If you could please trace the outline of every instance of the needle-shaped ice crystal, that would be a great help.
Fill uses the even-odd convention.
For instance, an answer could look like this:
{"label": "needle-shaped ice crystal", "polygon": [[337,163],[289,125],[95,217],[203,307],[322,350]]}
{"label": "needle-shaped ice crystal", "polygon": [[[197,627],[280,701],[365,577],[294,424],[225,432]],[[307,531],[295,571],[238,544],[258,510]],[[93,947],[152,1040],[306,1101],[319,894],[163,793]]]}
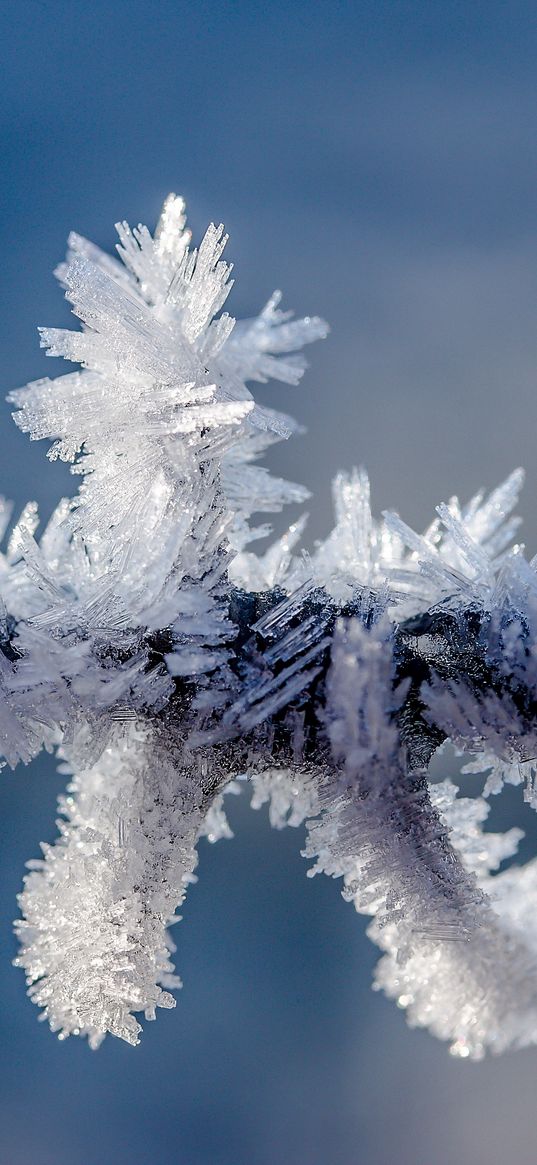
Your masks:
{"label": "needle-shaped ice crystal", "polygon": [[[252,385],[272,379],[296,384],[304,371],[303,346],[327,333],[317,317],[293,320],[275,292],[257,318],[237,322],[224,310],[231,282],[223,227],[210,226],[198,248],[192,248],[182,199],[169,195],[155,232],[119,224],[118,258],[111,258],[74,233],[58,275],[82,328],[41,330],[42,344],[81,368],[11,393],[16,422],[31,438],[51,441],[49,456],[70,461],[81,482],[76,497],[62,501],[40,537],[36,505],[25,507],[0,558],[0,746],[6,762],[30,761],[42,747],[56,750],[72,780],[61,804],[60,836],[30,867],[20,899],[19,956],[32,996],[59,1035],[84,1034],[95,1048],[108,1032],[136,1044],[140,1015],[173,1005],[174,972],[169,928],[194,873],[198,839],[231,837],[223,796],[251,780],[253,808],[267,804],[274,827],[306,825],[305,853],[319,870],[343,879],[344,896],[372,919],[368,933],[383,951],[375,981],[417,1023],[450,1042],[454,1054],[473,1057],[537,1041],[537,863],[499,868],[514,856],[521,831],[486,832],[487,798],[509,780],[537,808],[537,574],[513,540],[519,521],[512,516],[522,482],[520,470],[489,495],[440,505],[429,528],[419,536],[394,513],[374,518],[365,470],[338,474],[334,483],[335,527],[309,554],[303,547],[305,514],[260,555],[250,544],[270,532],[265,516],[308,497],[305,488],[273,476],[258,461],[271,444],[297,431],[293,419],[254,401]],[[466,774],[487,774],[482,798],[461,798],[452,783],[429,784],[429,759],[446,739],[468,754]],[[9,505],[0,502],[0,535],[10,522]]]}

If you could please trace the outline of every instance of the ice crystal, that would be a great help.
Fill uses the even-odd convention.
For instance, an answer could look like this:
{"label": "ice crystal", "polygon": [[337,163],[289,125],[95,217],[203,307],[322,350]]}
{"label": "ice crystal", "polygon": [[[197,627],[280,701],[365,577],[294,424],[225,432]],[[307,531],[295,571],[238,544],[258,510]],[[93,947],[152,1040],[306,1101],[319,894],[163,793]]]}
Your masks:
{"label": "ice crystal", "polygon": [[[258,461],[270,444],[296,432],[295,421],[254,401],[251,385],[271,378],[295,384],[304,372],[303,346],[327,333],[316,316],[294,321],[275,292],[257,318],[238,322],[223,310],[231,284],[223,228],[210,225],[198,249],[192,249],[182,199],[169,195],[155,233],[119,223],[118,258],[111,258],[74,233],[58,276],[82,328],[41,330],[47,352],[79,364],[80,370],[14,391],[15,421],[32,438],[50,441],[49,457],[69,461],[81,484],[74,498],[62,501],[39,539],[37,507],[26,505],[0,557],[0,739],[6,763],[28,762],[44,747],[55,750],[71,782],[60,806],[59,838],[28,866],[16,927],[30,994],[58,1035],[83,1034],[95,1048],[108,1032],[136,1044],[141,1028],[137,1018],[174,1005],[175,970],[169,929],[196,869],[198,840],[230,837],[225,798],[251,781],[253,808],[267,805],[273,827],[306,825],[305,855],[317,871],[342,879],[344,897],[371,918],[368,933],[383,951],[374,981],[417,1023],[450,1042],[453,1054],[472,1057],[537,1042],[537,860],[500,869],[516,852],[521,831],[487,832],[488,797],[508,783],[524,785],[526,800],[537,809],[537,572],[513,541],[519,521],[512,516],[522,482],[520,469],[490,495],[441,505],[424,535],[417,535],[393,512],[373,518],[366,472],[339,473],[334,483],[335,529],[309,554],[300,551],[305,514],[260,555],[250,544],[270,531],[264,516],[308,497],[304,487],[275,478]],[[430,783],[428,762],[445,740],[467,754],[466,779],[487,774],[481,797],[462,797],[453,782]],[[0,503],[0,537],[9,529],[10,507]]]}

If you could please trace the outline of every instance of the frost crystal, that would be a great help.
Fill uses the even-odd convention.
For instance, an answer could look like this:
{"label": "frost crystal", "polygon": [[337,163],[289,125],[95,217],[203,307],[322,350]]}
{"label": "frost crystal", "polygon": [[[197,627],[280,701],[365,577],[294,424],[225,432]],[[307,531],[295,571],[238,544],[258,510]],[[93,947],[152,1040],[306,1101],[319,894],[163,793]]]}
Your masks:
{"label": "frost crystal", "polygon": [[[442,505],[424,535],[415,534],[395,513],[373,519],[366,472],[339,473],[334,483],[335,529],[310,555],[298,552],[305,516],[259,556],[250,544],[271,529],[251,521],[308,497],[304,488],[274,477],[258,461],[270,444],[297,431],[291,418],[256,403],[248,386],[271,378],[296,384],[305,368],[301,348],[328,330],[317,317],[294,321],[275,293],[256,319],[238,322],[222,310],[231,286],[223,228],[210,225],[198,250],[191,249],[182,199],[169,195],[154,235],[119,223],[118,260],[71,234],[66,262],[57,270],[81,330],[42,329],[43,346],[81,367],[54,380],[41,380],[11,393],[16,423],[33,438],[51,441],[48,456],[69,461],[81,480],[77,496],[61,502],[39,540],[37,507],[26,505],[0,557],[0,739],[6,763],[29,762],[43,747],[55,750],[72,782],[60,804],[60,838],[29,865],[16,927],[31,996],[60,1037],[79,1033],[96,1048],[108,1032],[137,1044],[140,1013],[153,1020],[157,1008],[174,1006],[173,946],[168,929],[195,873],[197,841],[231,837],[224,797],[251,781],[253,808],[268,804],[272,826],[306,824],[305,856],[314,860],[311,870],[343,879],[343,896],[371,918],[368,933],[383,951],[375,981],[417,1023],[450,1042],[453,1054],[472,1057],[537,1042],[537,861],[500,868],[516,851],[521,831],[486,832],[487,798],[508,783],[523,785],[525,799],[537,809],[537,565],[511,544],[519,523],[512,515],[523,480],[519,470],[489,496]],[[445,740],[469,754],[465,773],[487,775],[481,797],[461,797],[452,781],[430,784],[428,763]],[[0,537],[10,525],[10,507],[1,502]]]}

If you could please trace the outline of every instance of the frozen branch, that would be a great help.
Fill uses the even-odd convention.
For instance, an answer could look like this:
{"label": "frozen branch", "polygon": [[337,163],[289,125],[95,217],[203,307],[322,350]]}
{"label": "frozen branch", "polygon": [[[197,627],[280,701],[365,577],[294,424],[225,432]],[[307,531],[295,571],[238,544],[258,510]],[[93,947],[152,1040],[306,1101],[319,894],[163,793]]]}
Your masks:
{"label": "frozen branch", "polygon": [[[26,506],[0,559],[0,739],[6,763],[28,762],[44,747],[55,750],[71,777],[56,843],[29,865],[17,928],[30,994],[59,1035],[82,1034],[96,1047],[108,1031],[136,1044],[140,1027],[135,1015],[173,1005],[174,970],[168,930],[195,870],[198,839],[230,836],[223,800],[238,776],[251,779],[253,807],[268,803],[272,825],[307,823],[306,856],[315,859],[314,869],[343,879],[343,894],[372,919],[368,932],[383,951],[375,982],[408,1011],[410,1022],[428,1027],[462,1057],[537,1042],[537,863],[497,870],[515,851],[521,832],[486,833],[486,800],[461,798],[453,784],[429,785],[428,762],[446,738],[470,755],[467,771],[488,773],[484,797],[508,782],[525,783],[526,797],[536,807],[534,759],[537,752],[537,573],[512,540],[519,522],[512,515],[523,479],[519,470],[487,498],[479,494],[464,508],[454,497],[420,536],[393,514],[373,519],[366,472],[340,473],[334,482],[335,528],[310,556],[298,550],[306,520],[300,519],[262,555],[251,544],[271,529],[252,521],[308,496],[303,487],[275,478],[257,462],[269,445],[297,431],[291,418],[255,403],[249,386],[256,381],[298,382],[305,368],[302,346],[327,334],[320,319],[291,320],[276,292],[256,319],[238,322],[222,310],[231,285],[223,228],[210,226],[199,248],[192,251],[181,198],[167,199],[155,234],[119,223],[118,260],[74,234],[58,275],[82,330],[42,329],[42,345],[80,366],[80,370],[12,392],[16,423],[33,438],[51,441],[48,457],[65,459],[82,478],[77,495],[61,503],[39,540],[37,507]],[[9,507],[1,506],[2,534],[10,523]]]}

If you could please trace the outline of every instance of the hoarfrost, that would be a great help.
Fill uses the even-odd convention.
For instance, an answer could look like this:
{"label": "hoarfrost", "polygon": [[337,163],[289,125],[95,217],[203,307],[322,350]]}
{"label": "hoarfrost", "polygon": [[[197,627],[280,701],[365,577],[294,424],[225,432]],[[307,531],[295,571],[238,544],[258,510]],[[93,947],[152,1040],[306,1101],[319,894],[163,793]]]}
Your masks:
{"label": "hoarfrost", "polygon": [[[260,555],[251,543],[270,532],[263,516],[308,498],[304,487],[273,476],[258,461],[270,445],[299,429],[291,417],[256,403],[249,386],[272,379],[295,385],[304,371],[303,345],[326,335],[326,325],[314,316],[294,321],[274,294],[256,318],[237,322],[224,309],[231,283],[223,226],[210,225],[198,249],[192,249],[183,200],[170,194],[154,234],[121,222],[116,259],[74,233],[58,274],[81,330],[41,329],[41,339],[49,354],[77,362],[81,369],[12,392],[16,423],[33,438],[50,441],[49,456],[70,462],[81,483],[74,498],[62,500],[40,537],[36,504],[26,505],[0,557],[0,743],[7,764],[28,763],[43,747],[55,751],[72,780],[60,805],[59,837],[30,867],[20,899],[18,964],[26,971],[30,994],[59,1036],[84,1035],[95,1048],[107,1033],[138,1043],[141,1012],[148,1019],[174,1002],[175,975],[169,931],[196,868],[198,840],[231,837],[224,798],[250,780],[254,809],[267,804],[273,827],[306,825],[305,855],[314,862],[309,871],[342,878],[344,896],[371,919],[368,933],[383,952],[374,983],[463,1058],[537,1042],[537,861],[501,868],[515,854],[521,831],[487,832],[487,798],[508,783],[523,784],[527,802],[537,809],[537,564],[512,543],[519,524],[513,513],[524,476],[518,469],[491,495],[439,505],[430,527],[420,536],[392,512],[374,519],[366,471],[339,473],[334,483],[335,529],[309,553],[301,549],[305,514]],[[428,783],[429,760],[445,739],[467,754],[466,775],[486,775],[482,797],[461,797],[452,782]],[[0,535],[10,526],[10,504],[0,501]]]}

